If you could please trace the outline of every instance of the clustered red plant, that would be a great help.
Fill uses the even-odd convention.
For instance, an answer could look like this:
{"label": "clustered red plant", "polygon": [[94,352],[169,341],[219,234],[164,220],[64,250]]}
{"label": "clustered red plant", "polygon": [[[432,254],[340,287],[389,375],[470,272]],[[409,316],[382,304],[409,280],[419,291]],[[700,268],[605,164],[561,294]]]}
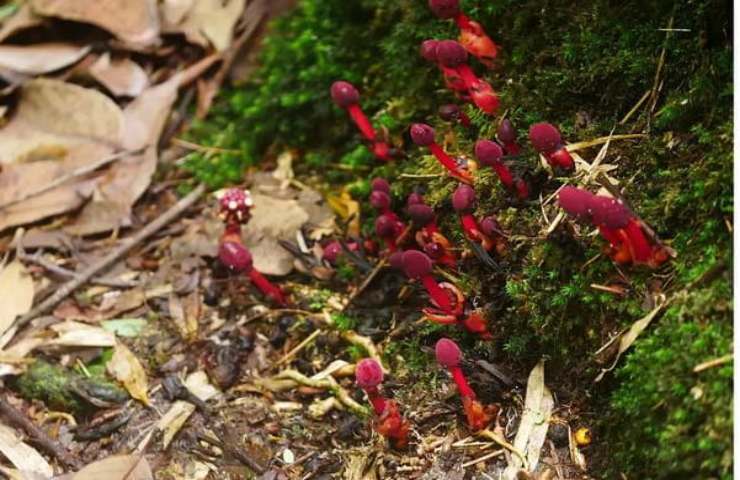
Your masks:
{"label": "clustered red plant", "polygon": [[395,448],[404,448],[408,443],[408,434],[410,430],[410,422],[401,416],[397,402],[382,396],[380,392],[380,386],[383,382],[384,376],[382,368],[376,360],[367,357],[356,364],[355,375],[357,385],[366,392],[375,414],[373,426],[376,431],[390,440]]}
{"label": "clustered red plant", "polygon": [[378,139],[376,132],[370,121],[362,110],[359,104],[360,95],[358,91],[351,83],[344,81],[335,81],[332,85],[330,90],[331,96],[336,105],[344,109],[349,113],[350,117],[368,143],[370,151],[378,158],[384,161],[388,161],[392,160],[391,149],[387,143]]}
{"label": "clustered red plant", "polygon": [[615,198],[593,194],[585,190],[570,186],[564,186],[558,194],[559,204],[567,213],[580,221],[589,222],[598,228],[600,233],[609,243],[610,247],[607,253],[614,261],[620,264],[638,264],[647,265],[654,268],[659,266],[669,259],[668,250],[651,236],[646,235],[643,222],[628,208],[620,201]]}
{"label": "clustered red plant", "polygon": [[453,341],[446,338],[442,338],[437,343],[435,347],[435,351],[437,362],[449,371],[456,385],[461,398],[465,415],[470,429],[474,431],[479,431],[485,429],[491,422],[496,411],[494,406],[484,406],[478,401],[475,393],[469,385],[461,368],[462,354],[457,344]]}
{"label": "clustered red plant", "polygon": [[423,309],[422,312],[427,319],[436,323],[449,325],[459,324],[471,332],[478,334],[483,340],[492,338],[484,318],[479,311],[466,309],[466,301],[465,297],[458,287],[448,282],[438,283],[431,273],[433,264],[429,256],[419,250],[406,250],[396,261],[407,276],[414,280],[420,280],[430,297],[433,307]]}
{"label": "clustered red plant", "polygon": [[490,38],[479,23],[472,20],[462,13],[459,4],[459,0],[429,0],[429,7],[436,16],[442,19],[453,19],[458,26],[460,30],[459,42],[470,54],[475,56],[483,63],[490,67],[494,59],[497,57],[498,49],[496,45]]}
{"label": "clustered red plant", "polygon": [[482,111],[489,115],[493,114],[497,111],[499,104],[499,99],[492,87],[485,81],[477,77],[467,62],[468,58],[468,54],[461,44],[453,40],[442,40],[437,42],[435,51],[438,64],[450,70],[455,72],[462,81],[472,102]]}
{"label": "clustered red plant", "polygon": [[417,243],[422,249],[435,263],[453,268],[457,266],[457,260],[452,248],[450,241],[439,231],[436,220],[436,216],[433,209],[429,206],[425,204],[422,196],[416,193],[411,193],[407,200],[407,213],[411,220],[414,227],[418,229],[415,235],[415,239]]}
{"label": "clustered red plant", "polygon": [[232,188],[223,193],[219,201],[220,209],[220,216],[225,224],[225,229],[219,243],[218,257],[221,263],[233,274],[245,274],[259,291],[277,304],[284,307],[288,305],[287,297],[282,290],[271,282],[253,267],[252,255],[242,241],[241,236],[241,227],[248,222],[250,216],[250,210],[253,206],[251,196],[248,191],[236,188]]}
{"label": "clustered red plant", "polygon": [[445,121],[459,123],[468,129],[472,126],[469,118],[467,114],[461,110],[459,106],[455,104],[446,104],[439,107],[438,112],[439,116]]}
{"label": "clustered red plant", "polygon": [[[462,228],[465,235],[470,241],[480,245],[487,253],[495,249],[497,253],[501,254],[505,253],[506,247],[506,240],[500,232],[500,228],[483,228],[483,226],[476,218],[473,214],[476,206],[476,197],[474,189],[468,185],[460,184],[452,195],[452,206],[459,215]],[[490,219],[485,225],[488,226],[492,224]]]}
{"label": "clustered red plant", "polygon": [[538,123],[531,126],[529,132],[529,138],[534,148],[545,157],[549,164],[553,167],[559,167],[568,170],[574,169],[574,162],[572,157],[562,141],[561,135],[557,128],[549,123]]}
{"label": "clustered red plant", "polygon": [[471,172],[457,163],[453,158],[448,155],[440,145],[435,142],[435,131],[430,125],[419,123],[410,125],[410,134],[413,141],[417,145],[423,147],[428,147],[431,152],[443,167],[447,169],[451,176],[465,183],[472,183],[473,178]]}
{"label": "clustered red plant", "polygon": [[380,213],[375,222],[375,232],[377,236],[383,240],[389,253],[395,252],[398,248],[406,228],[405,224],[391,208],[390,184],[385,179],[379,178],[375,178],[371,184],[370,204]]}
{"label": "clustered red plant", "polygon": [[526,181],[520,178],[515,178],[508,166],[503,161],[504,151],[500,145],[490,140],[478,140],[475,145],[475,155],[481,165],[488,166],[492,168],[496,173],[499,179],[504,185],[508,189],[515,192],[520,199],[526,199],[530,193]]}

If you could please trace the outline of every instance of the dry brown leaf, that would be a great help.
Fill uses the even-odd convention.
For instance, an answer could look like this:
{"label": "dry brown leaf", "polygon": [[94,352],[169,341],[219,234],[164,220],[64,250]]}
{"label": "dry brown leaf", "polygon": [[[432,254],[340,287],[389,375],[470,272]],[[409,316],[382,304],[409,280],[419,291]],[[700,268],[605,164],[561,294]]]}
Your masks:
{"label": "dry brown leaf", "polygon": [[122,40],[137,46],[148,46],[156,44],[159,39],[159,18],[156,0],[31,0],[30,4],[37,15],[56,17],[95,25],[110,32]]}
{"label": "dry brown leaf", "polygon": [[75,63],[90,51],[90,47],[63,43],[42,43],[31,45],[0,45],[0,66],[22,74],[37,75],[55,71]]}
{"label": "dry brown leaf", "polygon": [[204,402],[221,395],[220,391],[210,383],[207,374],[203,371],[197,371],[189,374],[183,384],[188,388],[188,390],[201,400]]}
{"label": "dry brown leaf", "polygon": [[0,270],[0,335],[4,334],[11,325],[17,316],[24,314],[29,311],[33,303],[34,289],[34,284],[31,276],[19,261],[15,260]]}
{"label": "dry brown leaf", "polygon": [[181,2],[165,2],[170,4],[165,10],[163,16],[167,23],[163,28],[168,33],[182,32],[190,42],[206,47],[210,44],[218,51],[222,51],[228,48],[232,42],[234,27],[245,7],[245,0],[196,0],[179,22],[175,24],[168,21],[180,15],[187,5]]}
{"label": "dry brown leaf", "polygon": [[140,401],[146,405],[150,405],[147,393],[148,387],[147,375],[141,363],[135,355],[124,345],[120,343],[116,343],[111,360],[107,363],[106,367],[109,373],[117,380],[122,383],[132,397]]}
{"label": "dry brown leaf", "polygon": [[179,74],[169,80],[147,89],[126,107],[124,114],[124,134],[122,140],[122,146],[128,150],[146,149],[143,153],[122,159],[115,163],[101,180],[93,196],[93,201],[87,204],[74,222],[65,228],[67,232],[77,235],[89,235],[131,225],[130,215],[132,206],[148,187],[157,164],[157,143],[177,95],[177,91],[182,78]]}
{"label": "dry brown leaf", "polygon": [[528,471],[535,472],[539,460],[540,452],[545,440],[554,403],[552,395],[544,383],[544,360],[540,360],[532,370],[528,379],[524,408],[513,445],[518,450],[525,453],[528,465],[524,465],[518,455],[512,455],[510,463],[504,473],[504,478],[512,480],[516,479],[519,471],[523,468]]}
{"label": "dry brown leaf", "polygon": [[51,339],[44,342],[43,346],[70,347],[112,347],[116,345],[115,334],[100,327],[91,326],[83,323],[69,321],[51,325],[50,329],[59,334],[57,338]]}
{"label": "dry brown leaf", "polygon": [[27,3],[23,3],[13,16],[4,22],[0,31],[0,42],[20,31],[28,28],[40,25],[44,19],[34,14],[31,8]]}
{"label": "dry brown leaf", "polygon": [[23,442],[16,434],[14,430],[0,423],[0,451],[19,471],[26,471],[41,475],[44,478],[50,478],[54,473],[52,468],[40,453],[30,446]]}
{"label": "dry brown leaf", "polygon": [[309,217],[307,213],[297,201],[280,199],[253,192],[254,207],[252,211],[252,218],[247,225],[243,236],[245,243],[252,253],[254,261],[254,267],[261,272],[268,275],[287,275],[293,269],[293,256],[278,244],[279,239],[293,241],[297,232]]}
{"label": "dry brown leaf", "polygon": [[155,480],[146,458],[142,455],[115,455],[95,462],[88,465],[76,473],[59,478],[59,480],[97,480]]}
{"label": "dry brown leaf", "polygon": [[164,25],[176,25],[182,22],[185,16],[191,9],[195,3],[195,0],[164,0],[160,2],[160,14]]}
{"label": "dry brown leaf", "polygon": [[107,89],[115,96],[120,96],[135,97],[141,94],[149,85],[149,79],[147,73],[135,62],[128,58],[111,59],[110,55],[107,51],[91,65],[89,69],[90,75]]}

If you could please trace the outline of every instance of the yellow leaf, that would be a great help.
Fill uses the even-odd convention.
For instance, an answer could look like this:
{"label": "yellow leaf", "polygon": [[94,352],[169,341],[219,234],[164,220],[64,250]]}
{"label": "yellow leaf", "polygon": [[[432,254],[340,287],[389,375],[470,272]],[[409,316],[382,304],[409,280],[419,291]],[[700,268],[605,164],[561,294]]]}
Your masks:
{"label": "yellow leaf", "polygon": [[122,383],[132,397],[149,406],[149,400],[147,394],[148,382],[146,373],[141,363],[135,355],[123,344],[117,342],[111,359],[107,364],[107,370],[112,376]]}

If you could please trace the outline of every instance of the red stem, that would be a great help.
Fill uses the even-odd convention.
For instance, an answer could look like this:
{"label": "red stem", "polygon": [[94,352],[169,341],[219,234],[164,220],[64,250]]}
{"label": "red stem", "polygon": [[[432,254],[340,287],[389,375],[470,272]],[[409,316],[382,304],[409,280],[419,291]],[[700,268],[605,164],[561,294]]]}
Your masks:
{"label": "red stem", "polygon": [[429,145],[430,151],[447,170],[454,176],[466,182],[470,182],[470,175],[462,172],[453,158],[448,155],[437,143],[433,143]]}
{"label": "red stem", "polygon": [[369,120],[363,112],[358,104],[353,104],[346,108],[352,120],[366,139],[374,142],[376,137],[375,131]]}
{"label": "red stem", "polygon": [[602,236],[610,243],[613,248],[618,248],[622,240],[617,230],[611,229],[599,224],[598,228]]}
{"label": "red stem", "polygon": [[451,312],[453,309],[452,303],[449,296],[436,281],[432,275],[426,275],[421,278],[423,284],[432,300],[439,308],[445,312]]}
{"label": "red stem", "polygon": [[450,367],[450,371],[452,375],[453,379],[457,386],[460,394],[463,397],[475,398],[475,392],[471,388],[468,383],[461,369],[458,365],[457,367]]}
{"label": "red stem", "polygon": [[455,22],[457,25],[461,30],[466,29],[470,27],[470,21],[469,17],[468,17],[461,12],[454,18]]}
{"label": "red stem", "polygon": [[459,74],[468,90],[474,89],[480,82],[480,81],[471,68],[466,64],[462,64],[455,69]]}
{"label": "red stem", "polygon": [[252,268],[248,274],[251,282],[264,294],[281,306],[287,306],[287,301],[284,294],[281,289],[270,282],[258,271],[256,269]]}
{"label": "red stem", "polygon": [[460,217],[462,226],[466,236],[472,240],[478,240],[480,236],[480,228],[475,217],[471,214],[461,214]]}
{"label": "red stem", "polygon": [[631,219],[625,229],[632,251],[635,260],[639,262],[647,262],[650,258],[652,251],[650,244],[645,236],[639,221],[635,219]]}
{"label": "red stem", "polygon": [[382,415],[385,410],[386,406],[386,399],[380,395],[379,391],[376,387],[365,390],[376,414],[377,415]]}
{"label": "red stem", "polygon": [[492,167],[496,172],[499,178],[504,185],[509,188],[513,187],[513,177],[509,169],[506,165],[501,162],[495,162]]}

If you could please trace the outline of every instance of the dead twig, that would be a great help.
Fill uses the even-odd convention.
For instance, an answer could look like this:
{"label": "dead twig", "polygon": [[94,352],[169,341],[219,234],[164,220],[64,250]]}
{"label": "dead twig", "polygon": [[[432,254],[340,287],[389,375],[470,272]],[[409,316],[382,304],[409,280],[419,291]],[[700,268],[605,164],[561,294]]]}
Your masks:
{"label": "dead twig", "polygon": [[350,295],[348,299],[343,308],[344,312],[352,303],[370,284],[382,269],[387,263],[387,259],[383,258],[378,262],[374,268],[359,287]]}
{"label": "dead twig", "polygon": [[204,184],[199,184],[195,189],[165,212],[131,237],[127,238],[115,249],[99,261],[92,265],[76,277],[64,284],[51,296],[22,316],[17,318],[11,327],[20,328],[38,316],[48,312],[78,288],[86,283],[94,276],[115,263],[135,246],[139,244],[176,218],[196,202],[203,194],[206,188]]}
{"label": "dead twig", "polygon": [[708,369],[716,367],[733,361],[733,354],[728,354],[721,357],[701,363],[694,367],[693,372],[698,373]]}
{"label": "dead twig", "polygon": [[[76,272],[60,266],[42,257],[38,254],[28,255],[25,251],[19,250],[17,258],[22,261],[35,264],[41,266],[46,270],[57,275],[69,278],[76,278],[80,275]],[[102,278],[104,277],[92,277],[89,282],[92,284],[116,288],[129,288],[136,287],[139,283],[130,281]]]}
{"label": "dead twig", "polygon": [[57,442],[53,440],[42,430],[24,415],[5,400],[4,395],[0,395],[0,414],[6,417],[9,422],[24,430],[33,440],[38,446],[68,466],[76,469],[79,465],[76,459],[65,449]]}

